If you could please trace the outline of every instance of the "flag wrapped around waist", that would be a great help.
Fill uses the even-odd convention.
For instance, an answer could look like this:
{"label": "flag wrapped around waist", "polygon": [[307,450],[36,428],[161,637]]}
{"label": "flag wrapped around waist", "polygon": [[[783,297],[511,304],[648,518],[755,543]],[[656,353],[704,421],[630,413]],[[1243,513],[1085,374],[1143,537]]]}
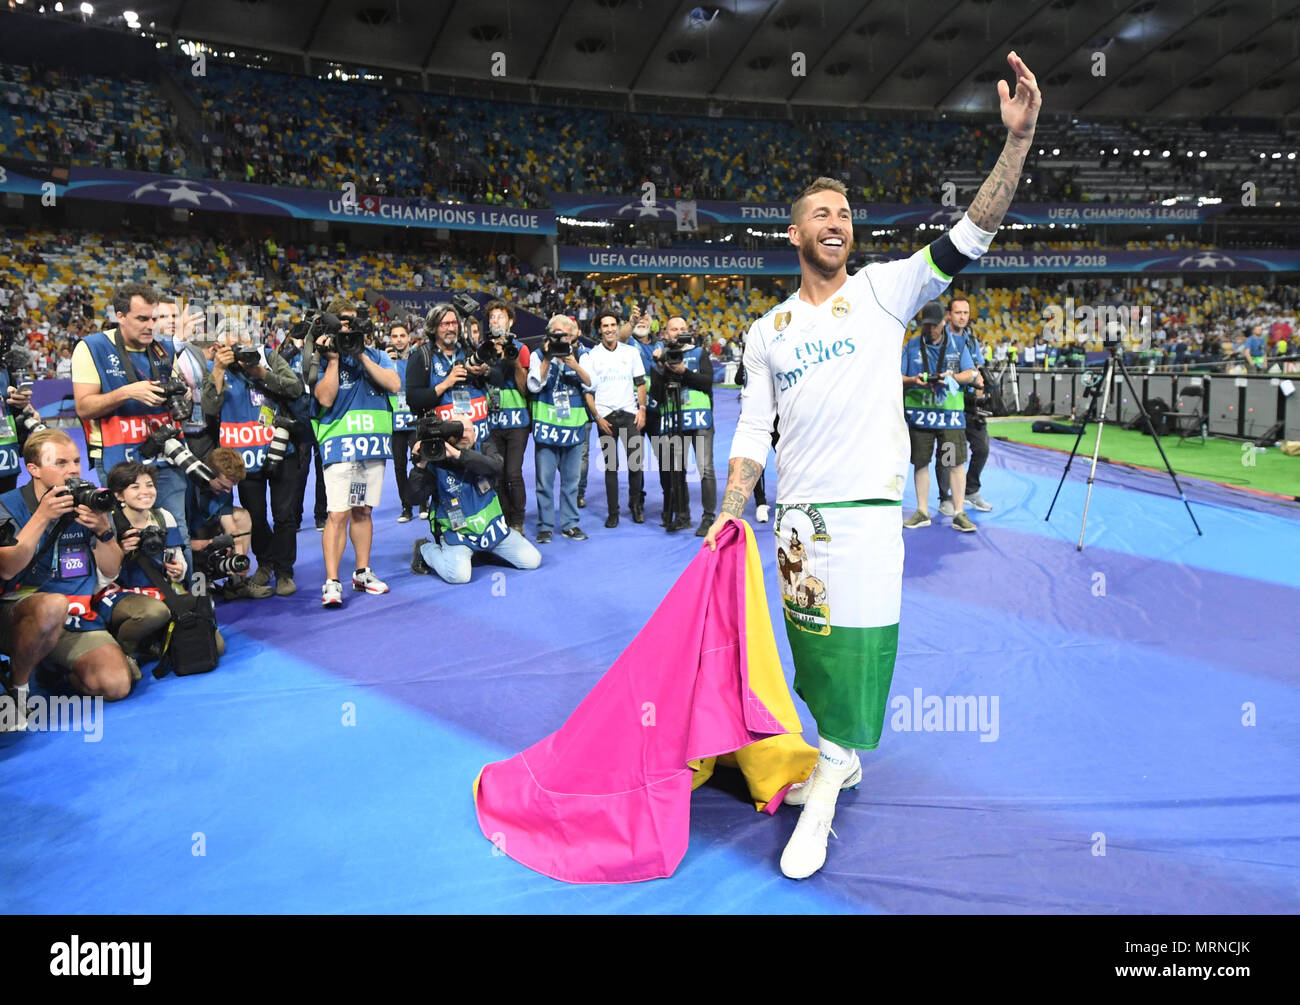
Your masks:
{"label": "flag wrapped around waist", "polygon": [[670,876],[688,848],[690,792],[711,775],[717,757],[735,758],[758,810],[773,813],[789,785],[809,777],[818,752],[802,741],[800,724],[781,668],[769,617],[761,564],[752,530],[744,522],[731,522],[720,531],[717,552],[702,548],[643,628],[559,730],[514,757],[486,765],[473,785],[478,819],[483,834],[507,855],[546,876],[573,883],[633,882]]}

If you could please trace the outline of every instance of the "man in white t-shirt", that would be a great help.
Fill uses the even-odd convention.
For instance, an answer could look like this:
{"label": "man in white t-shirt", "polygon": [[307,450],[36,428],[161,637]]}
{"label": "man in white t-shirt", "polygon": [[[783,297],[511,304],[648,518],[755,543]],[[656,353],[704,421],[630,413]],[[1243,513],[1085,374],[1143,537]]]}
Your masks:
{"label": "man in white t-shirt", "polygon": [[842,182],[820,177],[794,201],[788,235],[800,254],[800,290],[749,327],[744,358],[746,381],[721,512],[705,539],[712,549],[726,520],[739,519],[765,464],[779,413],[777,555],[787,632],[796,670],[795,687],[816,719],[821,753],[811,778],[787,793],[784,801],[805,806],[780,862],[785,876],[805,879],[822,867],[839,790],[858,784],[862,773],[858,752],[878,747],[897,649],[903,562],[901,502],[908,472],[909,440],[897,363],[907,324],[925,302],[940,295],[956,273],[986,251],[1012,199],[1033,135],[1041,100],[1033,74],[1013,51],[1007,58],[1017,79],[1015,94],[998,81],[1002,118],[1009,132],[1003,152],[963,218],[950,231],[904,261],[871,263],[850,277],[846,266],[853,239],[852,215]]}
{"label": "man in white t-shirt", "polygon": [[619,445],[621,441],[628,458],[629,472],[629,507],[635,523],[643,523],[643,430],[645,425],[647,386],[643,359],[638,350],[619,340],[621,320],[614,310],[604,309],[597,313],[595,324],[602,342],[582,356],[580,363],[590,375],[594,391],[586,394],[587,407],[596,418],[603,455],[608,513],[606,528],[617,527],[620,510],[618,495]]}

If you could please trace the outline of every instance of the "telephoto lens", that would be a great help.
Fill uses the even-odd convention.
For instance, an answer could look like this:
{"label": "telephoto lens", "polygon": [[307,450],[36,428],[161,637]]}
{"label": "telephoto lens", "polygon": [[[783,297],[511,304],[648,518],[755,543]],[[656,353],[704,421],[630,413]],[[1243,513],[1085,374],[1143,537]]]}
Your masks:
{"label": "telephoto lens", "polygon": [[291,437],[292,423],[277,416],[275,423],[275,429],[271,443],[268,445],[265,460],[263,465],[268,474],[274,474],[286,457]]}

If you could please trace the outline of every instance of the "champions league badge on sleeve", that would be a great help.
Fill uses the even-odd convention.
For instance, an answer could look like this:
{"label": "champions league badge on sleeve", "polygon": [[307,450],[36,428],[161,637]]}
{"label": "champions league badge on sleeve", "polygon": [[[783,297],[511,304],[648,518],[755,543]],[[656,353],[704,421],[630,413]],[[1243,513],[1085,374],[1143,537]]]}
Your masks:
{"label": "champions league badge on sleeve", "polygon": [[818,635],[829,635],[831,630],[829,615],[829,571],[828,548],[831,539],[822,516],[814,507],[804,504],[790,505],[778,504],[775,529],[777,540],[777,563],[785,616],[788,622],[799,630]]}

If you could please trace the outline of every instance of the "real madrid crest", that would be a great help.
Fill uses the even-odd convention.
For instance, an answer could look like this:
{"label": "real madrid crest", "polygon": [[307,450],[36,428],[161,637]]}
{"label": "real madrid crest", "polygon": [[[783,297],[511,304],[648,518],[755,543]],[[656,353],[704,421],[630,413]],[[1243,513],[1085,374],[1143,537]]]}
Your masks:
{"label": "real madrid crest", "polygon": [[850,311],[850,303],[842,297],[836,297],[832,302],[831,312],[834,317],[839,318],[845,317]]}
{"label": "real madrid crest", "polygon": [[777,332],[783,331],[790,323],[792,316],[792,312],[786,311],[777,313],[774,320],[774,327]]}

